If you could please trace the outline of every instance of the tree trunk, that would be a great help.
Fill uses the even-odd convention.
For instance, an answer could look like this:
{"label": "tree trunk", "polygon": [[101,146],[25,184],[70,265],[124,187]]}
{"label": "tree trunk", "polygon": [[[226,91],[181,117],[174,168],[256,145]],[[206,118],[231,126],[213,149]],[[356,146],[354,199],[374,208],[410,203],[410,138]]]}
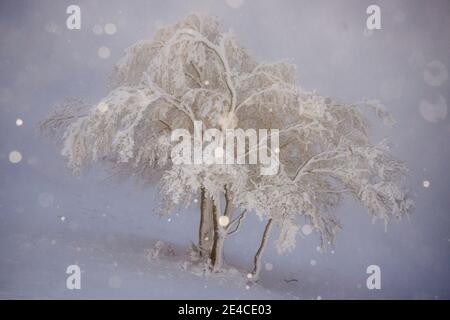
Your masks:
{"label": "tree trunk", "polygon": [[254,267],[252,273],[252,278],[254,281],[258,280],[259,275],[261,270],[261,261],[263,252],[268,241],[270,232],[272,227],[273,220],[269,219],[265,227],[265,228],[260,244],[259,248],[254,257]]}
{"label": "tree trunk", "polygon": [[226,232],[222,226],[220,226],[219,222],[220,214],[220,210],[217,208],[215,203],[213,203],[213,213],[214,235],[214,239],[212,248],[211,253],[211,270],[214,272],[218,272],[222,268],[223,262],[223,248],[225,237]]}
{"label": "tree trunk", "polygon": [[[226,235],[227,235],[229,224],[224,226],[220,225],[219,220],[221,216],[220,206],[219,208],[213,201],[213,213],[214,235],[214,241],[211,252],[211,268],[213,272],[218,272],[222,268],[223,262],[223,248]],[[233,209],[233,205],[231,195],[228,189],[227,185],[224,186],[225,206],[223,216],[227,217],[229,222],[231,221]]]}
{"label": "tree trunk", "polygon": [[200,211],[199,238],[198,241],[199,254],[201,258],[208,258],[210,257],[213,241],[214,231],[212,205],[212,199],[206,196],[206,191],[204,187],[201,188]]}

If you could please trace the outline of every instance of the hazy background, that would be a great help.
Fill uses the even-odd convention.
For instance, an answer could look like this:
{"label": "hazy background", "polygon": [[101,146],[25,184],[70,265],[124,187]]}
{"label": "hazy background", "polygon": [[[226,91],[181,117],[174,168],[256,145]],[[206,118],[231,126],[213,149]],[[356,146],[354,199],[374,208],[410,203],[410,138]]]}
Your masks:
{"label": "hazy background", "polygon": [[[70,176],[56,147],[36,133],[36,124],[47,115],[53,106],[67,97],[80,97],[95,103],[106,94],[106,82],[113,65],[126,48],[138,40],[151,37],[158,26],[175,22],[191,12],[210,13],[219,16],[224,30],[232,29],[242,44],[259,59],[269,61],[286,59],[298,66],[299,84],[303,87],[348,102],[369,98],[379,98],[397,118],[397,124],[391,129],[378,127],[374,132],[375,140],[389,136],[396,155],[407,162],[410,169],[410,185],[415,197],[416,208],[410,219],[392,223],[385,232],[383,223],[372,224],[365,210],[351,201],[338,209],[344,229],[339,233],[335,249],[321,253],[317,251],[318,239],[314,235],[299,237],[296,251],[280,257],[270,245],[263,261],[273,264],[273,270],[263,272],[261,284],[283,298],[407,298],[450,299],[450,193],[450,124],[447,116],[450,82],[445,76],[450,66],[450,1],[418,1],[266,1],[235,0],[199,1],[105,1],[1,0],[0,5],[0,298],[77,298],[82,297],[159,298],[260,298],[250,290],[213,287],[202,291],[194,285],[191,290],[175,288],[160,269],[156,278],[144,262],[134,263],[132,251],[138,256],[157,239],[171,242],[181,250],[196,238],[198,215],[195,207],[169,219],[157,217],[158,197],[156,190],[137,191],[131,183],[117,185],[104,180],[105,175],[96,168],[80,179]],[[252,216],[238,235],[229,239],[226,245],[226,261],[241,268],[248,268],[264,225]],[[78,263],[83,271],[83,290],[71,293],[65,288],[66,266]],[[78,32],[65,29],[66,9],[71,3],[81,6],[82,28]],[[371,3],[381,6],[382,30],[365,31],[366,9]],[[382,290],[366,289],[366,267],[372,264],[380,265],[382,274]],[[113,23],[118,30],[112,35],[95,33],[107,23]],[[8,160],[13,150],[21,152],[22,160],[15,164]],[[103,46],[111,50],[108,58],[99,57],[98,50]],[[23,120],[23,126],[16,126],[17,117]],[[287,284],[286,279],[298,279]]]}

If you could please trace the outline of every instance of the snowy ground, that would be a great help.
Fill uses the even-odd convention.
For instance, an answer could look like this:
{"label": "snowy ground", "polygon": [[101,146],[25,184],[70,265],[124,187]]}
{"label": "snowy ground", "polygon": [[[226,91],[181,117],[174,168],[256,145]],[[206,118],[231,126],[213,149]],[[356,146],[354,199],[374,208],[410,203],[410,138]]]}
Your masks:
{"label": "snowy ground", "polygon": [[[382,227],[368,223],[366,217],[360,213],[347,217],[347,229],[343,231],[335,249],[322,252],[316,251],[317,239],[313,235],[301,238],[296,251],[284,256],[277,255],[273,245],[269,245],[263,263],[267,265],[258,284],[248,287],[246,278],[263,226],[256,217],[250,216],[237,236],[228,239],[225,248],[226,262],[234,271],[217,275],[199,275],[197,269],[185,268],[186,250],[191,242],[196,240],[198,217],[197,204],[169,217],[161,217],[156,214],[158,206],[157,195],[150,190],[139,191],[128,185],[102,184],[97,176],[91,175],[78,180],[68,175],[59,161],[50,167],[37,161],[30,164],[22,163],[20,168],[11,166],[4,184],[15,182],[15,186],[1,191],[2,215],[0,221],[0,298],[59,298],[192,299],[276,299],[439,298],[447,296],[445,283],[423,285],[435,279],[431,269],[438,274],[444,273],[445,265],[429,265],[438,252],[428,251],[419,245],[408,245],[408,239],[420,240],[414,232],[406,233],[406,240],[394,243],[396,224],[391,232],[385,234]],[[376,262],[381,263],[383,274],[383,288],[377,292],[368,290],[365,285],[366,276],[365,267]],[[81,290],[67,290],[66,285],[66,268],[74,263],[82,269]],[[175,256],[162,256],[158,259],[148,259],[148,253],[159,239],[174,247]],[[400,227],[411,230],[411,224],[406,221]],[[352,224],[367,223],[358,231]],[[374,239],[379,239],[378,245],[373,245]]]}
{"label": "snowy ground", "polygon": [[[172,237],[179,242],[170,244],[175,250],[175,256],[161,254],[158,258],[152,258],[149,253],[157,241],[153,236],[165,233],[164,224],[171,225],[166,218],[162,218],[144,209],[134,211],[134,207],[122,208],[106,205],[100,209],[83,208],[91,199],[87,196],[75,197],[77,203],[85,201],[79,208],[68,209],[74,197],[59,198],[55,193],[40,193],[34,185],[23,189],[23,194],[29,192],[35,195],[34,211],[28,210],[27,206],[11,207],[4,208],[11,215],[3,215],[0,239],[2,254],[0,258],[0,299],[40,298],[75,299],[81,298],[170,299],[213,299],[217,298],[240,299],[279,299],[286,296],[282,293],[270,290],[258,285],[247,286],[246,270],[239,271],[232,268],[218,275],[204,274],[187,262],[186,249],[189,245],[189,240],[182,244],[179,236]],[[65,269],[72,264],[79,265],[82,271],[81,282],[82,290],[67,290]],[[98,204],[111,202],[105,197]],[[167,245],[171,237],[166,234],[165,241]],[[95,184],[90,191],[95,190]]]}
{"label": "snowy ground", "polygon": [[[43,201],[42,192],[36,201],[39,203],[34,212],[21,208],[16,208],[9,217],[10,221],[3,220],[0,238],[2,253],[0,260],[0,298],[6,299],[15,298],[64,298],[74,299],[81,298],[188,299],[213,299],[217,298],[240,299],[277,299],[289,297],[284,293],[270,290],[259,285],[248,286],[245,269],[239,271],[233,268],[216,275],[202,274],[199,269],[189,263],[185,252],[190,242],[171,244],[175,252],[174,256],[162,253],[157,257],[151,257],[149,251],[154,248],[157,240],[152,237],[152,231],[147,228],[149,220],[162,220],[148,212],[129,218],[130,212],[122,211],[111,213],[111,207],[100,210],[91,210],[84,208],[69,210],[65,209],[61,199],[54,201],[54,194],[45,193],[47,202]],[[79,265],[82,271],[81,290],[67,290],[65,269],[72,264]],[[18,224],[22,224],[21,228],[13,229]],[[160,224],[168,223],[166,218]],[[157,234],[159,228],[154,226]],[[64,216],[58,212],[65,212]],[[143,218],[142,224],[138,221]]]}
{"label": "snowy ground", "polygon": [[[21,242],[16,253],[2,261],[2,273],[0,298],[5,299],[29,298],[70,299],[86,298],[93,299],[211,299],[219,298],[238,299],[278,299],[284,297],[279,293],[273,292],[257,285],[250,287],[246,285],[245,275],[236,270],[226,271],[222,274],[214,275],[197,274],[183,268],[184,253],[182,249],[177,249],[177,256],[152,259],[146,259],[146,249],[156,242],[147,238],[136,236],[116,236],[114,240],[88,235],[83,236],[83,240],[72,239],[56,234],[51,236],[51,241],[47,236],[16,234],[2,243],[13,246]],[[78,264],[82,271],[82,289],[70,291],[66,288],[64,270],[70,264]],[[52,256],[47,260],[35,260],[42,255]]]}

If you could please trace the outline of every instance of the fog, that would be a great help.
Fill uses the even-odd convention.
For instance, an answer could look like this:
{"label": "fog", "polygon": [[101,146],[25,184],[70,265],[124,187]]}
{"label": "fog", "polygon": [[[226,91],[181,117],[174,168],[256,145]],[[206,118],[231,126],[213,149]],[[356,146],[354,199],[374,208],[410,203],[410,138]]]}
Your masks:
{"label": "fog", "polygon": [[[450,299],[450,281],[450,126],[447,107],[450,97],[448,70],[450,66],[450,2],[446,0],[418,1],[407,0],[383,1],[277,1],[273,0],[163,1],[100,1],[2,0],[0,6],[0,298],[91,297],[204,297],[199,293],[182,293],[170,289],[170,282],[150,281],[140,296],[135,293],[140,287],[127,286],[127,266],[118,271],[114,269],[124,251],[146,249],[158,238],[182,248],[197,238],[198,208],[192,207],[168,220],[157,215],[159,197],[156,189],[137,189],[132,182],[117,183],[109,180],[101,168],[94,167],[82,177],[72,176],[55,146],[37,133],[37,124],[51,111],[53,106],[67,97],[79,97],[94,103],[106,95],[108,77],[114,64],[123,54],[125,48],[142,39],[150,38],[159,26],[173,23],[192,12],[210,13],[219,17],[223,30],[231,29],[242,44],[261,61],[287,60],[297,65],[299,86],[346,102],[355,102],[364,98],[379,99],[398,121],[391,129],[373,124],[373,139],[377,141],[387,137],[392,144],[394,154],[406,162],[410,170],[408,183],[414,196],[415,208],[410,218],[389,224],[386,231],[383,222],[372,223],[365,209],[349,200],[336,210],[344,228],[338,234],[336,247],[318,253],[319,238],[314,235],[300,237],[293,252],[280,256],[271,244],[265,254],[264,261],[273,265],[273,269],[263,271],[260,284],[286,298],[367,298]],[[264,225],[255,217],[250,217],[238,236],[228,239],[225,249],[227,263],[248,269]],[[76,293],[65,290],[66,266],[78,262],[87,278],[84,288]],[[369,32],[366,28],[366,9],[372,3],[381,7],[382,29]],[[81,30],[67,30],[66,25],[66,7],[72,4],[80,5],[82,18]],[[370,265],[381,266],[382,290],[368,290],[366,268]],[[106,248],[96,269],[97,281],[89,274],[97,255],[90,249],[101,244]],[[217,287],[207,294],[216,298],[236,297],[235,292]],[[110,35],[99,29],[109,22],[115,25],[116,32]],[[120,272],[121,285],[111,285],[110,278]],[[250,292],[245,293],[247,298],[258,297]]]}

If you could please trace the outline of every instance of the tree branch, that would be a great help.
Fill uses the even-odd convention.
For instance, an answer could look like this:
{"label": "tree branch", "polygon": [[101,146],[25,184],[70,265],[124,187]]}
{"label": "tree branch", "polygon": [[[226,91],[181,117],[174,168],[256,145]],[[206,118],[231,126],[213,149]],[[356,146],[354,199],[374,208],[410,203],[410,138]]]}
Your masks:
{"label": "tree branch", "polygon": [[231,235],[235,233],[239,230],[241,223],[245,218],[246,216],[247,210],[245,209],[241,214],[230,223],[229,227],[230,227],[234,224],[235,224],[234,229],[228,232],[228,235]]}
{"label": "tree branch", "polygon": [[264,231],[259,248],[254,257],[254,267],[252,273],[252,278],[255,282],[258,279],[261,267],[261,261],[262,255],[268,240],[272,225],[273,221],[272,217],[271,219],[269,219],[265,227]]}

